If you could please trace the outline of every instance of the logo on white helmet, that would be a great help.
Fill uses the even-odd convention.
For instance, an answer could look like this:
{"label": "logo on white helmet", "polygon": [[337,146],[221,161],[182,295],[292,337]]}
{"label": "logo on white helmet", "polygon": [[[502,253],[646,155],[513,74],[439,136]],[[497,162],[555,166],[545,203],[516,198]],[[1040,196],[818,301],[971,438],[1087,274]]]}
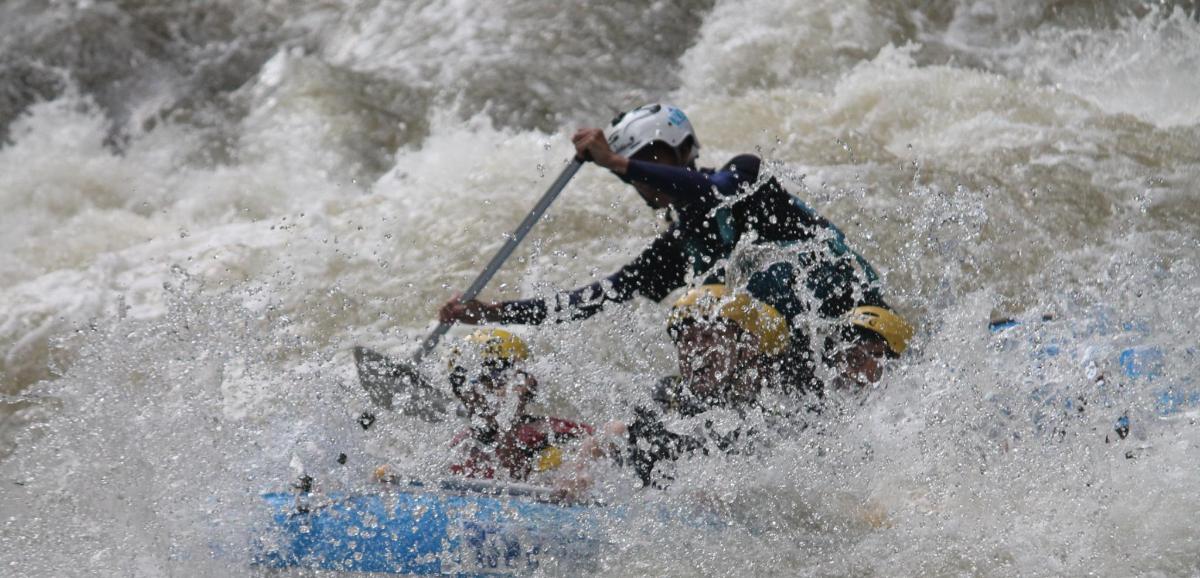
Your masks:
{"label": "logo on white helmet", "polygon": [[680,126],[688,122],[686,115],[679,109],[672,107],[668,107],[668,113],[667,120],[669,125],[676,126]]}

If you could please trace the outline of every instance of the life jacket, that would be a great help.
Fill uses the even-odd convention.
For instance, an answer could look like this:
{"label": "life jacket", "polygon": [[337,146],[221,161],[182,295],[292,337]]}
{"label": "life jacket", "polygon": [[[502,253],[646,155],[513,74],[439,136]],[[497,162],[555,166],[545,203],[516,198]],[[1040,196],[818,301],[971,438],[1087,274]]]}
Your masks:
{"label": "life jacket", "polygon": [[526,480],[532,473],[553,470],[562,464],[561,445],[571,440],[594,433],[594,429],[589,425],[551,417],[525,417],[520,425],[500,435],[494,443],[484,444],[477,441],[472,430],[468,429],[457,434],[451,443],[451,448],[470,443],[466,450],[466,459],[450,467],[451,473],[471,478],[493,479],[498,469],[503,468],[511,480]]}
{"label": "life jacket", "polygon": [[[737,197],[712,197],[707,201],[678,208],[678,221],[673,227],[695,275],[709,283],[726,283],[726,273],[721,261],[729,258],[746,232],[753,231],[756,245],[768,245],[780,249],[780,259],[772,263],[746,263],[757,269],[748,281],[749,288],[756,297],[775,307],[789,319],[808,312],[812,305],[817,305],[819,316],[836,320],[858,305],[886,306],[881,295],[879,274],[862,255],[850,247],[842,231],[796,196],[791,194],[773,177],[759,183],[760,158],[740,154],[718,171],[700,169],[709,174],[739,174],[747,183],[756,183],[753,192]],[[806,295],[796,295],[797,289]]]}

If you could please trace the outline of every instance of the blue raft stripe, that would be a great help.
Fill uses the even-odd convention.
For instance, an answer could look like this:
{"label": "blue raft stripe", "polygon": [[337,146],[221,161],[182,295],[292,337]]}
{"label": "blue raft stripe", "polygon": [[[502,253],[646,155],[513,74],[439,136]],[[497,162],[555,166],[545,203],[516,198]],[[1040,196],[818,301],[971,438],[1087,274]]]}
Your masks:
{"label": "blue raft stripe", "polygon": [[262,497],[272,507],[274,527],[260,541],[254,563],[275,568],[295,567],[343,571],[426,575],[450,573],[467,574],[524,573],[537,568],[540,557],[553,556],[585,571],[599,552],[600,542],[589,535],[599,516],[607,514],[609,508],[594,506],[561,506],[518,497],[399,491],[323,497],[319,506],[316,499],[302,494],[298,499],[315,502],[305,512],[297,511],[298,495],[290,493],[268,493]]}
{"label": "blue raft stripe", "polygon": [[[543,560],[554,559],[556,573],[587,574],[596,572],[607,526],[629,519],[628,507],[599,504],[565,505],[549,502],[549,489],[534,486],[452,478],[432,483],[414,482],[373,493],[332,495],[297,494],[288,492],[263,494],[263,499],[272,511],[272,525],[256,541],[253,563],[259,566],[420,575],[479,575],[526,574],[538,568]],[[639,516],[692,528],[724,532],[729,523],[718,514],[699,505],[682,509],[661,505],[640,512]]]}
{"label": "blue raft stripe", "polygon": [[1151,382],[1163,374],[1165,363],[1165,356],[1161,349],[1154,347],[1125,348],[1120,354],[1118,360],[1125,374],[1132,378],[1143,378]]}
{"label": "blue raft stripe", "polygon": [[[1153,391],[1154,411],[1159,417],[1167,417],[1200,407],[1200,390],[1193,385],[1194,380],[1189,377],[1177,378],[1167,381],[1166,356],[1162,348],[1155,346],[1135,346],[1121,349],[1116,360],[1124,377],[1149,384],[1158,382],[1158,387]],[[1030,356],[1038,360],[1056,356],[1063,352],[1062,344],[1052,343],[1042,346],[1031,343],[1034,347]],[[1015,319],[1002,319],[988,323],[988,331],[994,335],[998,335],[1009,329],[1026,323]],[[1114,326],[1122,332],[1129,334],[1149,335],[1151,329],[1144,323],[1125,322]],[[1113,324],[1102,318],[1095,321],[1095,327],[1089,328],[1100,334],[1108,334]],[[1121,416],[1117,421],[1117,427],[1129,427],[1129,416]],[[1196,348],[1189,348],[1185,350],[1186,356],[1194,356],[1200,353]]]}

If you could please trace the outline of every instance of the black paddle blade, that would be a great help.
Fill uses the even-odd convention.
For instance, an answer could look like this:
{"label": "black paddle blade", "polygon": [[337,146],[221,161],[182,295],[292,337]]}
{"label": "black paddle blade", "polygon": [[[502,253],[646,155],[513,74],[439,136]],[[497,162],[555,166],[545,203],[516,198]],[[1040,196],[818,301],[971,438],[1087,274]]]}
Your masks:
{"label": "black paddle blade", "polygon": [[448,400],[444,394],[429,384],[414,366],[393,360],[373,350],[357,345],[354,349],[355,362],[360,382],[374,405],[381,408],[395,411],[430,421],[439,421],[445,417]]}

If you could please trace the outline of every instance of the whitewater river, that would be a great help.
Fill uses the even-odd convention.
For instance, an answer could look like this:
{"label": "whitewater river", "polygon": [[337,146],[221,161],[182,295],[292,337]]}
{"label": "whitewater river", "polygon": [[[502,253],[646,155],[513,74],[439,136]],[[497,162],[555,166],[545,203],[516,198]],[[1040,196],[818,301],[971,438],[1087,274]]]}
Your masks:
{"label": "whitewater river", "polygon": [[[0,576],[233,576],[254,574],[247,544],[264,515],[258,497],[307,473],[325,490],[362,488],[379,464],[439,476],[455,424],[428,425],[387,414],[367,433],[354,420],[368,404],[354,379],[350,347],[361,343],[402,356],[414,348],[441,302],[464,288],[570,158],[569,132],[645,102],[668,99],[688,112],[702,142],[700,165],[718,166],[737,153],[759,153],[786,187],[835,222],[883,275],[887,300],[920,326],[913,347],[862,404],[784,440],[764,456],[687,464],[675,486],[700,487],[722,504],[731,526],[720,533],[634,521],[605,533],[604,575],[1193,575],[1200,572],[1200,434],[1188,409],[1161,418],[1155,404],[1162,387],[1200,388],[1200,19],[1196,2],[1029,0],[468,1],[200,0],[186,2],[9,0],[0,5]],[[598,423],[625,418],[675,362],[663,321],[669,305],[639,299],[583,323],[518,329],[534,349],[546,410]],[[613,271],[642,249],[665,223],[613,176],[588,164],[485,293],[488,298],[547,295]],[[686,491],[636,492],[630,475],[614,472],[596,490],[617,503],[687,500]],[[1132,345],[1157,348],[1158,378],[1137,380],[1121,373],[1118,351]],[[988,321],[1008,315],[1028,321],[1003,338],[988,333]],[[1132,420],[1129,436],[1117,435],[1113,423],[1124,414]],[[1049,342],[1064,353],[1037,354]]]}

